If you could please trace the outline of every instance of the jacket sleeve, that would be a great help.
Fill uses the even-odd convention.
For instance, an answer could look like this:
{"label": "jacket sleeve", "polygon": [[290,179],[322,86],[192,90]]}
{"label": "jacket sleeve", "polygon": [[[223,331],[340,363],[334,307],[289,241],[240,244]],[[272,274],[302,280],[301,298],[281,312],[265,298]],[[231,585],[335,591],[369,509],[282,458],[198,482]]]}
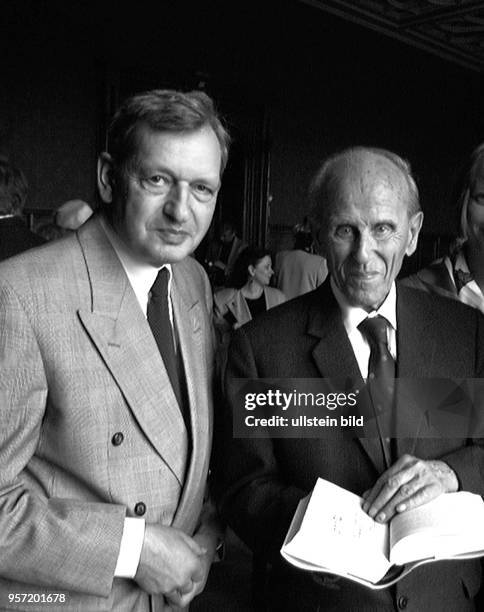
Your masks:
{"label": "jacket sleeve", "polygon": [[474,348],[475,378],[469,381],[472,387],[473,395],[473,421],[471,425],[471,437],[469,437],[467,445],[440,458],[449,464],[456,474],[459,481],[460,490],[468,491],[483,496],[484,492],[484,317],[475,309],[475,336]]}
{"label": "jacket sleeve", "polygon": [[118,505],[49,497],[49,492],[32,476],[40,467],[45,471],[52,468],[46,460],[36,454],[42,443],[42,423],[48,401],[48,386],[41,353],[30,321],[13,289],[5,282],[0,287],[0,551],[0,575],[3,579],[82,592],[105,597],[110,594],[124,523],[125,507]]}
{"label": "jacket sleeve", "polygon": [[287,485],[279,472],[274,452],[273,443],[268,434],[263,438],[256,437],[246,438],[234,437],[232,425],[234,412],[242,408],[238,400],[241,378],[258,378],[257,368],[251,346],[243,327],[235,333],[230,348],[224,386],[225,398],[225,405],[216,412],[215,455],[215,475],[216,491],[222,516],[242,540],[255,552],[267,557],[279,557],[279,551],[299,500],[307,494],[296,487]]}

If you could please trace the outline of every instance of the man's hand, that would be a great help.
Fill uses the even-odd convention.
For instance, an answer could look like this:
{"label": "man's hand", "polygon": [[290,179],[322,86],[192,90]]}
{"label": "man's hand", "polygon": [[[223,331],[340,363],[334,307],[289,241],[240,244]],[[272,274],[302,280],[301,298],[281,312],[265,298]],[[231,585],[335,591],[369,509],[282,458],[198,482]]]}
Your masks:
{"label": "man's hand", "polygon": [[144,540],[139,564],[135,579],[142,589],[151,594],[163,594],[173,603],[179,606],[186,606],[198,592],[198,585],[205,582],[207,573],[206,562],[207,549],[202,546],[192,538],[176,528],[152,524],[146,524]]}
{"label": "man's hand", "polygon": [[458,491],[458,481],[455,473],[445,462],[437,460],[422,460],[409,455],[403,455],[399,460],[380,476],[371,490],[365,492],[364,496],[363,510],[377,521],[383,523],[389,521],[394,515],[424,504],[443,493]]}
{"label": "man's hand", "polygon": [[199,579],[192,581],[192,587],[189,591],[184,593],[180,590],[176,590],[166,594],[165,596],[169,603],[176,606],[183,607],[187,606],[190,601],[204,589],[215,553],[217,539],[207,534],[198,533],[193,536],[193,540],[197,542],[206,552],[200,558],[202,569]]}

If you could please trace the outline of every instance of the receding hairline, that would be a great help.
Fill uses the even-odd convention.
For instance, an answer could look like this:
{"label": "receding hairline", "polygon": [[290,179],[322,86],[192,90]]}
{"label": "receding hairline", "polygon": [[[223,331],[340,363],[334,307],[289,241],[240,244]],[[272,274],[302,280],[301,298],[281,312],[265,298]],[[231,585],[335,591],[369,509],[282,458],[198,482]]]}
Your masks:
{"label": "receding hairline", "polygon": [[339,187],[344,176],[344,167],[354,166],[356,161],[366,161],[371,157],[382,160],[390,164],[392,168],[398,171],[406,188],[407,196],[405,200],[409,217],[421,211],[417,186],[409,163],[398,155],[388,150],[374,147],[357,146],[348,148],[333,154],[326,158],[315,175],[311,184],[309,194],[311,209],[311,217],[320,223],[325,221],[334,203],[336,191]]}
{"label": "receding hairline", "polygon": [[221,155],[221,163],[220,174],[222,174],[227,163],[230,144],[230,136],[212,98],[204,92],[196,90],[189,92],[185,92],[174,90],[149,90],[127,98],[116,111],[110,123],[108,130],[108,150],[117,165],[122,166],[129,158],[133,156],[136,143],[136,135],[140,130],[140,126],[146,126],[153,131],[157,132],[178,133],[186,133],[195,132],[207,126],[211,128],[219,143]]}
{"label": "receding hairline", "polygon": [[130,156],[126,160],[124,164],[128,166],[136,161],[141,148],[141,144],[146,134],[149,138],[150,135],[161,136],[166,135],[171,137],[173,136],[188,137],[203,133],[211,133],[217,143],[220,155],[221,170],[222,170],[223,156],[222,146],[213,127],[208,121],[196,128],[184,129],[157,129],[152,127],[148,122],[141,121],[137,123],[132,132],[132,151]]}

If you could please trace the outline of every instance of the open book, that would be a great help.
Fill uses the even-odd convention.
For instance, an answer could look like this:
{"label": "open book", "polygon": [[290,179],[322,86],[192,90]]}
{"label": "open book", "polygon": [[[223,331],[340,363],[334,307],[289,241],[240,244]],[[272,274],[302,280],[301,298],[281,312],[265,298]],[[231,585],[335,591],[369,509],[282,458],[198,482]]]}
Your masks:
{"label": "open book", "polygon": [[484,502],[480,496],[466,492],[443,494],[426,504],[397,515],[387,524],[377,523],[362,510],[363,498],[319,477],[312,493],[300,501],[281,550],[282,557],[297,567],[316,572],[327,572],[343,576],[374,589],[384,588],[393,584],[421,564],[444,559],[463,559],[484,556]]}

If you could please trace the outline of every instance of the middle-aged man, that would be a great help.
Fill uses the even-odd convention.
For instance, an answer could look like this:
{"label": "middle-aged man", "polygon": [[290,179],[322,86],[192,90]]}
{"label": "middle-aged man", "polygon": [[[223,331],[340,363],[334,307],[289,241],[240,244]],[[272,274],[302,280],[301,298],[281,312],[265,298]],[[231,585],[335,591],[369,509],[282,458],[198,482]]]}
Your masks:
{"label": "middle-aged man", "polygon": [[203,93],[156,90],[129,98],[116,113],[109,131],[109,152],[99,156],[98,185],[103,211],[90,219],[74,234],[4,262],[0,268],[0,609],[151,611],[186,605],[203,588],[218,540],[218,529],[205,492],[211,442],[211,388],[213,341],[211,322],[211,294],[206,274],[191,255],[210,225],[227,156],[229,138],[215,112],[211,99]]}
{"label": "middle-aged man", "polygon": [[[365,320],[379,314],[378,324],[384,323],[386,362],[396,364],[396,375],[402,379],[457,378],[461,379],[482,377],[484,370],[484,321],[479,313],[461,304],[400,286],[395,281],[405,255],[413,254],[422,222],[417,189],[406,161],[386,150],[358,147],[335,154],[325,162],[315,178],[312,191],[316,214],[321,225],[320,237],[330,276],[319,288],[270,311],[240,329],[234,336],[227,366],[226,390],[233,412],[242,408],[237,402],[238,379],[301,379],[318,378],[362,381],[368,377],[374,345],[367,337]],[[414,406],[413,418],[406,422],[406,436],[397,430],[393,441],[385,436],[373,439],[343,434],[339,428],[323,438],[302,438],[262,437],[232,437],[232,421],[229,413],[221,443],[219,472],[222,515],[267,566],[267,608],[275,610],[378,610],[459,611],[471,609],[481,580],[479,561],[440,562],[417,568],[391,588],[376,591],[342,578],[296,570],[282,560],[279,550],[299,500],[309,493],[320,476],[366,498],[363,509],[378,521],[387,522],[397,513],[413,508],[445,492],[464,490],[484,494],[484,450],[478,441],[439,433],[426,418],[425,407]]]}

